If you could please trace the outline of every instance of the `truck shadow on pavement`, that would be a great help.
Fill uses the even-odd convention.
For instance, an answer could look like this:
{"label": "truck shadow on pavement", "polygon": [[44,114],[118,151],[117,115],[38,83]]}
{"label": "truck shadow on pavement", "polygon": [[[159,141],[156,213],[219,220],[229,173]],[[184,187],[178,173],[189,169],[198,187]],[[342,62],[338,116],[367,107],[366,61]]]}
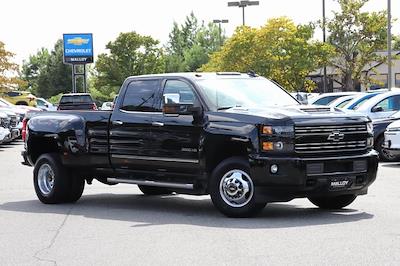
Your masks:
{"label": "truck shadow on pavement", "polygon": [[346,209],[339,211],[324,211],[317,208],[308,208],[292,204],[270,203],[258,216],[251,218],[236,219],[226,218],[215,209],[209,197],[185,198],[178,195],[164,196],[150,196],[106,193],[108,194],[85,195],[76,204],[45,205],[36,200],[9,202],[0,205],[0,211],[6,211],[41,214],[62,214],[97,219],[125,221],[134,223],[131,227],[137,227],[172,224],[180,224],[220,228],[238,228],[247,229],[300,227],[317,225],[338,224],[358,221],[373,218],[374,215],[352,209]]}

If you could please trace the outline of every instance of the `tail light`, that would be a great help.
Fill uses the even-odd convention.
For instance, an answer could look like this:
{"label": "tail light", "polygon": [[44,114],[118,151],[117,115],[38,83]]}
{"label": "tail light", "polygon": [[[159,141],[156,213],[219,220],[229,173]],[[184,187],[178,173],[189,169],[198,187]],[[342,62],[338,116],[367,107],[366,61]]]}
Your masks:
{"label": "tail light", "polygon": [[92,110],[97,110],[97,106],[96,103],[93,103],[92,106]]}
{"label": "tail light", "polygon": [[22,140],[25,141],[26,139],[27,121],[28,122],[27,118],[24,118],[22,122],[23,124],[22,123],[22,128],[21,132]]}

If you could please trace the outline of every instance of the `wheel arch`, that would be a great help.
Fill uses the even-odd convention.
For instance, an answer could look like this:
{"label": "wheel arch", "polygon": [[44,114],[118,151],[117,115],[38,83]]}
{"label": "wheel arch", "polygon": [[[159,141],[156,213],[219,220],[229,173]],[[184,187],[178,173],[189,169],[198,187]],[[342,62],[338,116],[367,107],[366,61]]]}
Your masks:
{"label": "wheel arch", "polygon": [[29,140],[27,144],[27,148],[29,156],[29,161],[34,164],[35,164],[38,159],[41,155],[51,153],[55,153],[59,154],[60,150],[60,148],[57,142],[54,138],[34,138]]}

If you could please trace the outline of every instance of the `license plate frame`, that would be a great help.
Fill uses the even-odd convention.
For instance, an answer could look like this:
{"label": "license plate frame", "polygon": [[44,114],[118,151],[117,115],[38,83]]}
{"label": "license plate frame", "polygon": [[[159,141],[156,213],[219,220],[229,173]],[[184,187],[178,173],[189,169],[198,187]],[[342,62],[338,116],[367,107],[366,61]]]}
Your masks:
{"label": "license plate frame", "polygon": [[332,190],[338,190],[350,188],[353,182],[353,177],[347,176],[349,177],[338,177],[330,178],[329,181],[329,188]]}

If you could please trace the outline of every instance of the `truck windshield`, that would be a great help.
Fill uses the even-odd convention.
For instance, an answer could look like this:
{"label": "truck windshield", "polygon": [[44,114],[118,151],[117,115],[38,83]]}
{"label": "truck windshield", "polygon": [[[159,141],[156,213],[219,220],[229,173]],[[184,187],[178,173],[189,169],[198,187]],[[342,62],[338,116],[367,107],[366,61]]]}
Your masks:
{"label": "truck windshield", "polygon": [[246,78],[240,79],[236,78],[228,79],[230,78],[222,79],[210,79],[198,80],[197,82],[204,91],[206,96],[218,110],[228,109],[234,107],[262,108],[268,106],[279,106],[296,105],[300,104],[295,99],[274,83],[266,79],[259,78],[255,79]]}

